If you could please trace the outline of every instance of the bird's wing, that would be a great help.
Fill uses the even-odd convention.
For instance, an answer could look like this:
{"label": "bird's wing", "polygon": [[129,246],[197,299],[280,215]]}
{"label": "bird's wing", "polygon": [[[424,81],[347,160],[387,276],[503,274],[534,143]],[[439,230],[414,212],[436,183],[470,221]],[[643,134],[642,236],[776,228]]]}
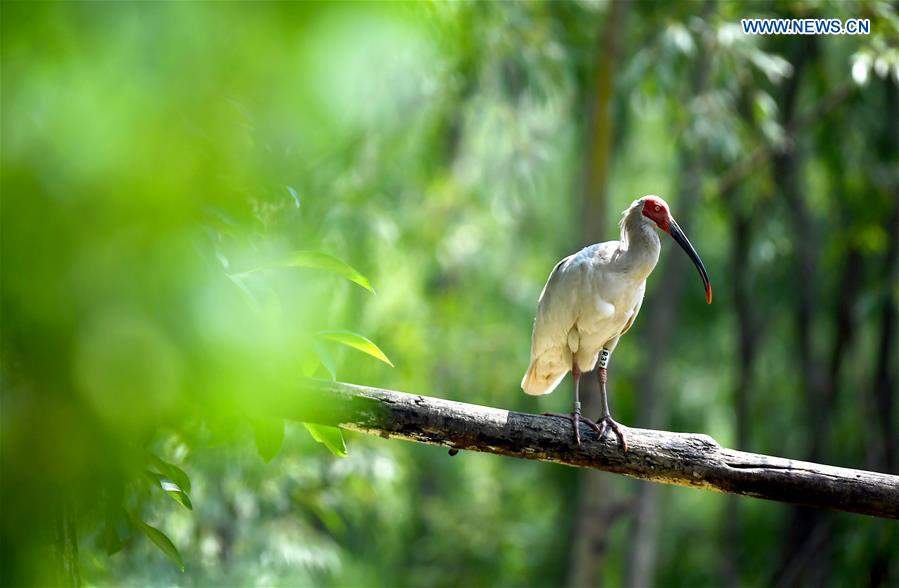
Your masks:
{"label": "bird's wing", "polygon": [[631,314],[627,322],[621,331],[618,336],[619,337],[623,335],[631,328],[634,323],[637,316],[641,308],[643,299],[643,290],[645,290],[645,282],[640,292],[636,303],[632,309]]}
{"label": "bird's wing", "polygon": [[642,305],[643,296],[643,292],[641,291],[637,301],[631,310],[631,313],[626,323],[620,332],[615,336],[604,344],[603,347],[611,352],[616,347],[620,337],[624,335],[633,325]]}
{"label": "bird's wing", "polygon": [[549,276],[540,297],[532,335],[531,358],[529,367],[522,381],[522,387],[528,394],[545,394],[551,392],[571,367],[571,363],[568,336],[577,319],[581,304],[579,297],[583,289],[582,285],[588,278],[589,257],[586,249],[560,260]]}
{"label": "bird's wing", "polygon": [[567,347],[567,335],[576,322],[579,308],[578,299],[578,285],[584,278],[585,265],[574,254],[565,258],[557,264],[551,273],[540,296],[532,336],[532,359],[541,355],[549,349],[562,346]]}

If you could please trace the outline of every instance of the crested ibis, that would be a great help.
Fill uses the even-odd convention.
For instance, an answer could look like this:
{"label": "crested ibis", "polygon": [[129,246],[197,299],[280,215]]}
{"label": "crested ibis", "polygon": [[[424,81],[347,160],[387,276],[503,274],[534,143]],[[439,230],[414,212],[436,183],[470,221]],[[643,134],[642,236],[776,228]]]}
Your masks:
{"label": "crested ibis", "polygon": [[[524,392],[531,395],[542,395],[551,393],[570,370],[573,374],[574,405],[572,414],[544,413],[569,419],[573,425],[576,442],[580,444],[579,422],[583,421],[601,437],[609,430],[614,432],[623,450],[627,451],[626,439],[620,425],[613,420],[609,411],[606,384],[609,358],[620,338],[633,324],[642,304],[647,279],[658,261],[661,245],[655,226],[669,234],[684,250],[696,266],[703,281],[707,304],[712,302],[712,292],[707,272],[698,254],[671,214],[667,203],[658,196],[648,195],[634,201],[622,214],[620,240],[591,245],[561,260],[553,269],[540,296],[533,329],[530,364],[520,384]],[[596,422],[582,416],[578,390],[581,373],[592,370],[596,364],[603,412]]]}

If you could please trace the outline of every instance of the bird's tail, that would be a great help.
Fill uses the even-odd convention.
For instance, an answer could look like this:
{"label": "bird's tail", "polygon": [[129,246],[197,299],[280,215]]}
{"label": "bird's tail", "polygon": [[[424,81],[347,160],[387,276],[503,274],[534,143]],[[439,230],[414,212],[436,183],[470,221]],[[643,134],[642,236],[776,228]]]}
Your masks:
{"label": "bird's tail", "polygon": [[551,393],[558,385],[564,377],[566,372],[559,374],[549,373],[542,370],[538,370],[538,362],[535,358],[530,364],[521,382],[521,387],[526,394],[533,395],[543,395]]}

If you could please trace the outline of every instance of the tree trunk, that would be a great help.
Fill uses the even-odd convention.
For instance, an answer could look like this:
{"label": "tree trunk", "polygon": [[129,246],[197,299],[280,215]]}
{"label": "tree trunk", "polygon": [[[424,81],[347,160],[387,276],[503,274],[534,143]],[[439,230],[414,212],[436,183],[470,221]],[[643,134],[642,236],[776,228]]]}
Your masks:
{"label": "tree trunk", "polygon": [[[736,371],[734,386],[735,428],[735,441],[737,449],[746,450],[749,438],[749,397],[754,384],[754,368],[757,355],[759,332],[752,288],[749,278],[751,231],[754,207],[740,206],[736,196],[722,195],[733,211],[731,230],[731,267],[742,269],[733,273],[734,307],[737,328]],[[741,542],[742,529],[740,509],[736,498],[730,497],[725,510],[725,521],[726,551],[723,563],[723,578],[728,586],[739,587],[742,576],[741,553]]]}
{"label": "tree trunk", "polygon": [[[808,455],[819,451],[823,444],[820,439],[827,432],[822,421],[825,396],[824,371],[815,359],[813,347],[813,313],[818,301],[815,294],[818,282],[818,261],[819,241],[802,191],[801,166],[801,137],[795,132],[788,137],[789,144],[786,149],[774,157],[774,180],[790,214],[795,252],[793,269],[795,278],[794,325],[798,356],[798,367],[810,434],[808,441]],[[828,571],[826,550],[831,527],[819,512],[797,507],[793,512],[788,528],[780,565],[775,575],[777,586],[800,584],[822,585],[826,581]],[[780,100],[780,108],[784,115],[784,126],[788,129],[796,129],[798,95],[809,58],[814,54],[815,43],[812,37],[794,40],[792,59],[794,74],[785,84]],[[816,565],[808,565],[813,553]]]}
{"label": "tree trunk", "polygon": [[[877,471],[896,472],[899,467],[897,460],[897,448],[899,441],[897,437],[896,424],[899,419],[896,410],[896,396],[899,392],[899,378],[897,374],[897,330],[899,323],[895,285],[899,283],[899,177],[894,164],[899,156],[899,141],[888,125],[884,125],[878,143],[880,166],[891,171],[881,188],[887,201],[892,201],[891,217],[887,225],[889,233],[880,288],[881,301],[878,338],[879,348],[876,359],[871,395],[874,414],[867,415],[876,426],[872,428],[867,442],[869,467]],[[888,586],[896,573],[897,563],[894,549],[887,545],[874,557],[869,569],[868,580],[870,586]],[[885,111],[894,112],[899,108],[899,94],[896,82],[888,77],[885,81]]]}
{"label": "tree trunk", "polygon": [[[612,0],[604,28],[597,41],[597,56],[592,78],[592,98],[583,175],[580,243],[585,245],[598,241],[606,226],[607,194],[613,137],[612,107],[616,69],[629,3],[623,0]],[[575,512],[574,536],[572,540],[569,584],[578,587],[599,585],[603,562],[608,543],[608,530],[613,521],[621,516],[622,510],[612,493],[610,484],[601,472],[584,472],[580,477],[578,485],[578,503]],[[581,394],[584,412],[592,418],[599,414],[598,385],[591,373],[581,379]]]}
{"label": "tree trunk", "polygon": [[[897,307],[895,286],[899,281],[899,195],[899,175],[893,166],[899,154],[899,140],[890,130],[888,125],[884,125],[880,143],[880,160],[885,169],[892,169],[892,174],[886,183],[886,198],[892,199],[892,215],[888,225],[889,236],[887,250],[884,262],[879,342],[879,348],[875,370],[873,396],[876,409],[876,421],[880,439],[870,446],[880,448],[873,460],[874,467],[886,472],[895,472],[899,466],[897,462],[897,447],[899,443],[895,424],[899,418],[896,414],[896,395],[899,389],[896,372],[897,343]],[[887,110],[894,113],[899,106],[899,95],[896,82],[889,78],[885,82],[886,100]]]}
{"label": "tree trunk", "polygon": [[[650,428],[662,427],[667,415],[667,404],[659,393],[660,378],[664,375],[666,362],[673,343],[687,270],[686,257],[675,249],[667,248],[664,254],[662,275],[658,282],[665,285],[665,296],[655,296],[645,312],[644,364],[654,369],[644,369],[637,387],[637,424]],[[654,584],[660,524],[660,489],[653,485],[636,483],[634,490],[636,495],[632,534],[624,583],[630,586],[649,586]],[[690,226],[701,189],[701,181],[708,165],[704,148],[700,145],[691,152],[682,152],[680,184],[676,213],[680,223],[686,227]],[[709,51],[702,51],[696,65],[689,98],[699,97],[707,91],[710,69]],[[709,22],[716,5],[710,0],[704,3],[701,17],[704,22]]]}
{"label": "tree trunk", "polygon": [[581,244],[585,246],[602,240],[606,225],[608,202],[607,193],[613,138],[613,99],[618,60],[627,14],[630,8],[628,0],[611,0],[604,30],[597,40],[597,51],[595,65],[592,73],[588,116],[589,126],[585,138],[585,157],[582,175],[582,201],[579,232]]}

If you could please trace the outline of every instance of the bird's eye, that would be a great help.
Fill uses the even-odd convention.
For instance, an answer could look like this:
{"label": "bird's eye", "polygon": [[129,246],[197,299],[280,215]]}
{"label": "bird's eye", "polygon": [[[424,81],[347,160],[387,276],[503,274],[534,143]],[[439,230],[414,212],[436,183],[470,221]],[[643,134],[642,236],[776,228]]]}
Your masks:
{"label": "bird's eye", "polygon": [[655,211],[658,212],[661,210],[661,207],[658,205],[655,206]]}

